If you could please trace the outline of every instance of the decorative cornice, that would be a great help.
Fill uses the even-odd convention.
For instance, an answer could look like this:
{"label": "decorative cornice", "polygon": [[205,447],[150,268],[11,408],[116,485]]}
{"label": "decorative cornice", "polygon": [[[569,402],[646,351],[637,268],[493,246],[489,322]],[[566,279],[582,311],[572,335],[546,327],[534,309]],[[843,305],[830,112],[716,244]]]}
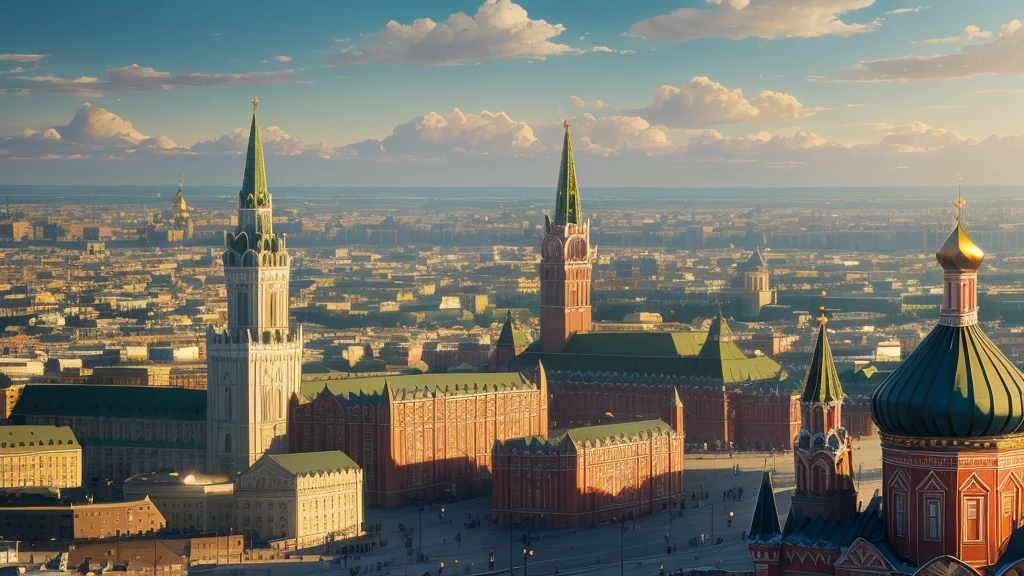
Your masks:
{"label": "decorative cornice", "polygon": [[939,323],[940,324],[953,327],[962,327],[974,325],[978,324],[978,314],[977,309],[973,311],[962,315],[958,314],[944,314],[940,316]]}
{"label": "decorative cornice", "polygon": [[879,436],[883,445],[905,448],[922,448],[940,451],[987,450],[996,450],[1000,451],[1024,449],[1024,436],[1019,435],[1005,436],[995,436],[976,438],[920,438],[903,436],[879,432]]}

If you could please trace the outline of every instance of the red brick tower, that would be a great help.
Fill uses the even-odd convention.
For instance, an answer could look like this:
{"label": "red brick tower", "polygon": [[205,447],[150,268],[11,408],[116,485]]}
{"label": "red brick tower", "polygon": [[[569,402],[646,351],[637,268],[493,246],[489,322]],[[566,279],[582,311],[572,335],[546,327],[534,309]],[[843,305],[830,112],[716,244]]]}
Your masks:
{"label": "red brick tower", "polygon": [[591,281],[592,263],[597,251],[590,246],[589,223],[583,220],[572,152],[569,124],[566,120],[564,142],[554,214],[545,221],[545,237],[542,242],[541,281],[541,350],[547,352],[561,352],[574,333],[590,331],[592,327],[591,312]]}
{"label": "red brick tower", "polygon": [[796,488],[792,498],[792,511],[811,518],[820,515],[825,517],[834,512],[839,516],[856,511],[857,494],[854,478],[852,440],[840,423],[840,409],[844,397],[827,337],[827,317],[823,306],[819,319],[820,326],[816,346],[801,399],[804,417],[804,427],[797,440],[794,455]]}
{"label": "red brick tower", "polygon": [[684,434],[684,418],[683,414],[684,408],[679,396],[677,389],[673,385],[672,392],[672,396],[669,402],[660,408],[662,421],[669,425],[674,431],[680,434]]}
{"label": "red brick tower", "polygon": [[951,555],[976,568],[993,565],[1024,513],[1024,374],[991,342],[978,326],[976,288],[977,273],[985,255],[970,239],[959,222],[964,200],[957,198],[957,225],[935,256],[944,270],[943,293],[939,322],[917,348],[876,390],[871,401],[872,416],[879,429],[882,443],[884,507],[888,542],[911,565],[920,566],[940,555]]}

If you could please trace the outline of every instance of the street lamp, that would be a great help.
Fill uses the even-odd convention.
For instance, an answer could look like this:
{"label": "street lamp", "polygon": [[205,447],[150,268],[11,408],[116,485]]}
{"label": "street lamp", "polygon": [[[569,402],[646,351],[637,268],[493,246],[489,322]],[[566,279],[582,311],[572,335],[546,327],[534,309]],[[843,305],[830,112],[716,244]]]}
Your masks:
{"label": "street lamp", "polygon": [[727,514],[727,528],[731,528],[731,526],[732,520],[734,516],[734,512],[730,510]]}
{"label": "street lamp", "polygon": [[524,573],[523,571],[524,576],[528,576],[528,564],[529,558],[534,555],[534,550],[530,549],[523,549],[524,567]]}
{"label": "street lamp", "polygon": [[422,561],[422,536],[423,532],[422,523],[423,513],[425,509],[425,505],[421,503],[419,510],[419,525],[418,540],[419,538],[417,561]]}

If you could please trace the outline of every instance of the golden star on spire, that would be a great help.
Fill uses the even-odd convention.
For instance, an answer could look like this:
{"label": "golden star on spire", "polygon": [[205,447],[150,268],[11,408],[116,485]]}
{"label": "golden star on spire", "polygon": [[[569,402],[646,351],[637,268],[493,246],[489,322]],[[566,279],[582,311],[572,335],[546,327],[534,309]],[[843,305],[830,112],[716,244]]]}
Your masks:
{"label": "golden star on spire", "polygon": [[254,107],[254,109],[258,106],[259,102],[259,99],[256,97],[254,97],[252,101],[252,103]]}
{"label": "golden star on spire", "polygon": [[824,326],[828,322],[828,318],[826,314],[826,310],[823,304],[820,308],[820,314],[818,320],[820,325]]}

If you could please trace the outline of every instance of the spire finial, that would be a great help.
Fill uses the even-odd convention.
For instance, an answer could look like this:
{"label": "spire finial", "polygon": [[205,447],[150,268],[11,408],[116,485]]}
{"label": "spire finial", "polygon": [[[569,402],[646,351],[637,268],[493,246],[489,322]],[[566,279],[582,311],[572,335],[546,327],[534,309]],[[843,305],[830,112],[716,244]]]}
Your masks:
{"label": "spire finial", "polygon": [[569,121],[566,118],[563,123],[563,127],[567,130],[569,129],[570,125]]}
{"label": "spire finial", "polygon": [[183,185],[182,175],[183,174],[179,173],[179,191],[182,189]]}
{"label": "spire finial", "polygon": [[966,200],[963,199],[961,191],[962,185],[962,176],[958,175],[958,198],[954,201],[954,205],[957,209],[957,223],[960,224],[961,223],[962,213],[963,206],[966,204]]}
{"label": "spire finial", "polygon": [[828,322],[828,318],[826,312],[826,308],[824,304],[824,301],[827,295],[827,292],[823,290],[821,293],[821,297],[823,302],[819,309],[819,315],[818,320],[820,325],[823,326]]}
{"label": "spire finial", "polygon": [[255,96],[252,100],[252,102],[254,109],[254,113],[259,103],[259,99],[256,97]]}

